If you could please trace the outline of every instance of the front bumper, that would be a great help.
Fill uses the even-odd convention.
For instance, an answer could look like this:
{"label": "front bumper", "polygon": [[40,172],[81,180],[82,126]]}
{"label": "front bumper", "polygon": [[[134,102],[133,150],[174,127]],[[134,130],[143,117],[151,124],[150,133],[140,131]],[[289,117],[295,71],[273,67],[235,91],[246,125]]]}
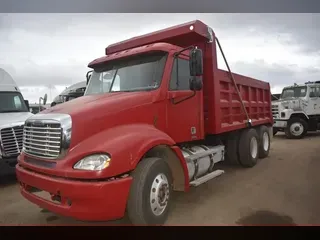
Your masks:
{"label": "front bumper", "polygon": [[[118,219],[123,217],[125,212],[127,200],[132,179],[131,176],[116,180],[105,181],[73,180],[48,176],[31,171],[17,165],[16,168],[17,177],[20,183],[20,189],[21,193],[26,199],[35,204],[54,213],[84,221],[104,221]],[[33,188],[38,189],[60,197],[60,202],[58,203],[40,197],[29,190]]]}
{"label": "front bumper", "polygon": [[275,128],[281,128],[282,129],[287,127],[287,120],[276,120],[275,118],[273,126]]}
{"label": "front bumper", "polygon": [[3,158],[0,157],[0,175],[1,177],[15,175],[15,167],[17,163],[17,157]]}

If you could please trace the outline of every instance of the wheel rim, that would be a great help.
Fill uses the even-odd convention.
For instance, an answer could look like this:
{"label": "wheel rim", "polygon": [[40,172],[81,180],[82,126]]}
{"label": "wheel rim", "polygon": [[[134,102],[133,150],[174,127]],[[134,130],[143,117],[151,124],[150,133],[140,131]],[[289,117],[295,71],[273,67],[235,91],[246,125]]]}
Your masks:
{"label": "wheel rim", "polygon": [[263,147],[264,151],[268,151],[269,145],[269,136],[267,132],[265,132],[264,131],[262,140],[263,142]]}
{"label": "wheel rim", "polygon": [[169,185],[167,177],[163,174],[158,174],[160,175],[157,175],[153,182],[151,187],[150,198],[150,203],[151,209],[154,215],[158,216],[162,214],[165,210],[168,204],[169,196],[170,192],[169,189]]}
{"label": "wheel rim", "polygon": [[291,134],[295,136],[299,136],[303,133],[304,129],[303,125],[301,123],[297,122],[298,123],[294,123],[290,125],[290,130]]}
{"label": "wheel rim", "polygon": [[256,138],[254,137],[252,137],[250,143],[250,151],[252,158],[256,158],[257,157],[258,149],[258,142]]}

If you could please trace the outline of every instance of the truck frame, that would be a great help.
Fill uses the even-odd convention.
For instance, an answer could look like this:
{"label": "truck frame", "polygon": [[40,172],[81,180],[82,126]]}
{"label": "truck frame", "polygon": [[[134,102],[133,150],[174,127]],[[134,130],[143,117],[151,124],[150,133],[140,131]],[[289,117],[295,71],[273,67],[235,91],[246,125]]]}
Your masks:
{"label": "truck frame", "polygon": [[295,84],[292,86],[285,87],[283,90],[279,100],[272,101],[272,110],[274,121],[273,129],[273,133],[275,134],[280,131],[284,132],[287,138],[292,139],[301,139],[306,135],[308,131],[315,131],[320,130],[320,81],[310,82],[310,81],[303,84]]}
{"label": "truck frame", "polygon": [[[248,168],[256,166],[258,159],[268,157],[272,135],[271,95],[269,83],[232,73],[223,53],[228,72],[217,68],[216,46],[223,52],[221,46],[212,29],[202,22],[197,20],[110,45],[106,49],[106,55],[91,62],[88,66],[93,69],[84,96],[53,107],[25,121],[25,134],[23,151],[19,157],[16,169],[21,193],[25,198],[41,207],[53,212],[81,220],[98,221],[118,219],[127,214],[131,222],[136,225],[152,225],[165,224],[172,201],[172,191],[189,191],[190,187],[196,187],[224,173],[218,163],[225,160],[232,164]],[[47,192],[51,199],[46,199],[35,194],[38,190]]]}

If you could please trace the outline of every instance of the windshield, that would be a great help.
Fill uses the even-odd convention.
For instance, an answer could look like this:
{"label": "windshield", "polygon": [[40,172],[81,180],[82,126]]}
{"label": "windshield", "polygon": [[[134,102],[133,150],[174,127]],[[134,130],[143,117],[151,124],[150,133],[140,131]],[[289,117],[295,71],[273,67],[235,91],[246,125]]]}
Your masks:
{"label": "windshield", "polygon": [[112,92],[121,92],[144,91],[157,89],[160,85],[167,55],[165,52],[150,53],[122,59],[111,61],[93,71],[87,88],[85,94],[86,95],[98,94]]}
{"label": "windshield", "polygon": [[304,97],[306,96],[307,88],[308,87],[303,86],[301,87],[297,87],[285,88],[282,93],[281,95],[281,99],[295,98]]}
{"label": "windshield", "polygon": [[19,92],[0,92],[0,113],[17,112],[28,112],[27,106],[26,105],[22,96]]}

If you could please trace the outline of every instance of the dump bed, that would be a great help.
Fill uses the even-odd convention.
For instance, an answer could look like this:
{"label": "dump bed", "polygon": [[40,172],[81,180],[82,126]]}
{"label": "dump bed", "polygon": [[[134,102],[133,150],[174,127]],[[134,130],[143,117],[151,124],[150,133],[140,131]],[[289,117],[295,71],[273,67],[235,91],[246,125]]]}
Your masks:
{"label": "dump bed", "polygon": [[[217,69],[214,73],[213,79],[204,79],[204,83],[205,87],[204,92],[204,125],[206,134],[217,134],[235,130],[246,127],[247,123],[247,117],[242,107],[241,102],[230,76],[229,72],[223,70]],[[237,84],[243,103],[246,108],[249,117],[252,121],[252,125],[267,124],[272,124],[271,101],[270,87],[269,83],[233,73],[234,78]]]}

